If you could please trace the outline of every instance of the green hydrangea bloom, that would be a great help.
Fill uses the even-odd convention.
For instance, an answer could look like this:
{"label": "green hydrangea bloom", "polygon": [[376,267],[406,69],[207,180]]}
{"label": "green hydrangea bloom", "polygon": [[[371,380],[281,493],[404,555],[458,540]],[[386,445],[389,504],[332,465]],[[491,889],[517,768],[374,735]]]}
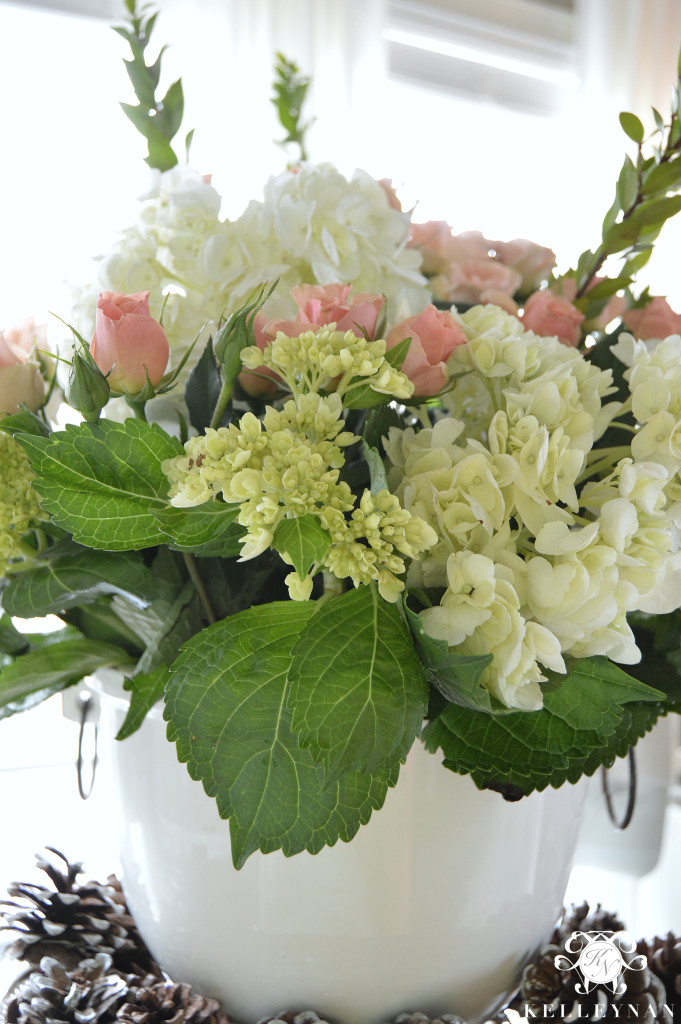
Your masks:
{"label": "green hydrangea bloom", "polygon": [[22,555],[21,540],[35,522],[46,518],[39,505],[39,498],[32,486],[34,475],[30,468],[29,459],[19,444],[9,435],[0,431],[0,575],[5,575],[10,567],[11,562]]}

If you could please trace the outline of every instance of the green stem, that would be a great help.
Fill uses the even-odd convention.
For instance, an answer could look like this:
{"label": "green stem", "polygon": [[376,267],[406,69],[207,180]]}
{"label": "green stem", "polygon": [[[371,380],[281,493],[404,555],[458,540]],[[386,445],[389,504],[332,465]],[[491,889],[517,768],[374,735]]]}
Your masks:
{"label": "green stem", "polygon": [[323,570],[324,593],[318,600],[318,604],[323,603],[333,598],[341,595],[344,591],[344,581],[334,575],[326,570]]}
{"label": "green stem", "polygon": [[208,623],[212,625],[217,621],[217,619],[211,604],[209,596],[199,573],[195,557],[190,553],[184,551],[183,558],[190,578],[196,590],[204,610]]}
{"label": "green stem", "polygon": [[209,425],[211,429],[217,429],[230,400],[233,388],[233,382],[225,381],[223,384]]}
{"label": "green stem", "polygon": [[138,402],[126,399],[127,403],[132,410],[135,418],[147,423],[147,419],[145,411],[145,402]]}

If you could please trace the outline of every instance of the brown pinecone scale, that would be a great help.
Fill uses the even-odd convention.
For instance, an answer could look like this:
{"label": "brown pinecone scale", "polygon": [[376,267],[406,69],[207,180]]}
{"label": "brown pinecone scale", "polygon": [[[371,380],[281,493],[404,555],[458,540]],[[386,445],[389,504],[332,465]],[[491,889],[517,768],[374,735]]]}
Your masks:
{"label": "brown pinecone scale", "polygon": [[15,938],[6,951],[8,956],[38,965],[45,956],[56,958],[65,968],[73,968],[84,959],[101,952],[111,956],[114,968],[124,974],[134,973],[143,976],[153,972],[160,980],[162,974],[143,941],[126,906],[119,881],[112,876],[105,885],[95,881],[77,883],[83,869],[80,863],[70,863],[63,854],[52,848],[47,848],[53,859],[38,856],[37,865],[49,878],[52,887],[28,883],[14,883],[8,888],[9,900],[0,901],[0,918],[5,922],[0,927],[14,933]]}

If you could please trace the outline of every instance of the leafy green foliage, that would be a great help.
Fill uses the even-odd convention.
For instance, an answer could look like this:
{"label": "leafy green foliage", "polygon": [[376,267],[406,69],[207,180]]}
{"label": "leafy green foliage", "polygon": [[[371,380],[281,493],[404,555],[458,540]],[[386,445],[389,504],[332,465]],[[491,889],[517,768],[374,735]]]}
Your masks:
{"label": "leafy green foliage", "polygon": [[449,706],[424,729],[423,740],[430,752],[440,748],[445,756],[444,766],[461,773],[470,773],[479,788],[493,788],[519,795],[577,780],[583,774],[592,774],[600,764],[609,765],[650,729],[661,712],[659,702],[665,695],[632,678],[605,658],[597,657],[579,662],[559,687],[545,693],[543,709],[537,712],[514,712],[504,715],[485,715],[471,709]]}
{"label": "leafy green foliage", "polygon": [[315,760],[323,764],[327,780],[332,781],[354,770],[374,772],[391,769],[406,756],[420,730],[427,705],[428,691],[409,631],[397,606],[381,599],[373,586],[363,586],[333,599],[320,607],[314,618],[302,631],[294,647],[289,675],[291,689],[289,701],[293,716],[293,728],[302,747],[309,748]]}
{"label": "leafy green foliage", "polygon": [[162,98],[157,96],[161,73],[162,59],[165,47],[161,49],[154,62],[148,65],[145,56],[159,12],[148,14],[149,7],[142,7],[138,12],[136,0],[124,0],[128,16],[127,23],[114,29],[130,46],[131,60],[123,60],[137,100],[137,105],[121,103],[121,107],[134,125],[146,140],[148,149],[147,164],[163,172],[178,164],[178,158],[170,143],[179,130],[184,112],[184,99],[181,79],[176,80],[169,87]]}
{"label": "leafy green foliage", "polygon": [[162,698],[166,682],[168,678],[168,668],[163,664],[150,674],[138,674],[134,678],[125,680],[124,689],[131,692],[130,704],[123,723],[117,734],[116,739],[124,740],[138,730],[142,724],[149,710]]}
{"label": "leafy green foliage", "polygon": [[364,438],[362,441],[362,448],[365,459],[369,468],[371,485],[371,492],[374,496],[381,490],[387,490],[388,488],[384,463],[378,450],[368,445]]}
{"label": "leafy green foliage", "polygon": [[167,505],[168,481],[161,467],[163,461],[184,452],[181,445],[157,426],[129,418],[124,424],[109,421],[93,424],[68,425],[64,431],[53,433],[49,439],[22,434],[16,436],[29,455],[36,477],[35,486],[41,496],[43,507],[50,513],[57,524],[72,533],[75,539],[86,546],[113,551],[144,548],[158,544],[161,535],[153,513]]}
{"label": "leafy green foliage", "polygon": [[[653,111],[656,125],[650,155],[644,155],[644,126],[635,114],[624,112],[620,114],[620,123],[625,133],[637,146],[636,159],[626,156],[617,182],[615,199],[603,222],[601,242],[597,248],[582,253],[575,268],[566,275],[575,279],[577,286],[576,305],[585,313],[588,320],[600,315],[610,295],[632,284],[634,274],[649,260],[652,244],[667,220],[681,210],[681,196],[676,194],[681,190],[681,127],[676,103],[672,108],[670,123],[666,125],[658,111]],[[608,257],[622,252],[623,266],[617,277],[618,285],[609,292],[589,287]],[[679,94],[681,78],[676,86],[675,95]]]}
{"label": "leafy green foliage", "polygon": [[290,144],[297,145],[299,150],[298,158],[293,164],[308,160],[305,142],[305,136],[312,122],[302,123],[302,108],[312,79],[301,73],[300,68],[281,53],[276,53],[275,78],[273,84],[274,95],[271,101],[275,107],[280,122],[286,134],[285,138],[278,143],[284,147]]}
{"label": "leafy green foliage", "polygon": [[619,118],[622,128],[631,140],[638,144],[642,143],[644,136],[644,128],[642,123],[638,117],[634,114],[625,112],[621,112]]}
{"label": "leafy green foliage", "polygon": [[[197,432],[203,433],[211,423],[212,412],[217,404],[222,385],[219,369],[215,358],[212,337],[208,342],[197,362],[190,372],[185,390],[185,399],[189,413],[190,422]],[[221,422],[218,426],[225,425]]]}
{"label": "leafy green foliage", "polygon": [[103,594],[120,594],[134,603],[143,604],[150,602],[154,595],[154,575],[145,565],[140,556],[132,552],[110,553],[82,548],[68,539],[55,545],[39,558],[36,567],[30,572],[18,574],[8,584],[3,594],[3,606],[9,614],[26,618],[60,612],[74,606],[93,602]]}
{"label": "leafy green foliage", "polygon": [[392,425],[403,429],[406,424],[403,416],[392,406],[388,405],[371,410],[366,417],[363,433],[363,438],[367,445],[380,451],[383,446],[382,439],[387,436]]}
{"label": "leafy green foliage", "polygon": [[0,668],[0,719],[29,708],[101,668],[116,667],[125,670],[131,667],[130,658],[122,648],[89,640],[84,637],[76,635],[74,630],[68,629],[49,635],[39,644],[32,643],[31,648]]}
{"label": "leafy green foliage", "polygon": [[14,657],[26,652],[30,647],[30,642],[29,638],[21,634],[14,626],[9,615],[4,613],[0,615],[0,655],[8,655]]}
{"label": "leafy green foliage", "polygon": [[189,508],[180,508],[170,507],[154,511],[153,515],[165,540],[173,550],[189,552],[202,557],[237,557],[241,551],[240,539],[245,533],[236,521],[240,507],[216,501]]}
{"label": "leafy green foliage", "polygon": [[283,555],[287,555],[300,577],[306,576],[314,565],[323,559],[331,544],[331,536],[321,523],[317,516],[311,514],[282,520],[275,532],[272,546]]}
{"label": "leafy green foliage", "polygon": [[269,852],[280,848],[287,857],[304,850],[314,853],[340,839],[348,842],[384,800],[388,787],[396,782],[397,768],[389,774],[353,772],[326,786],[310,752],[301,749],[291,729],[291,715],[287,705],[287,679],[294,642],[316,611],[313,603],[279,602],[249,609],[213,625],[190,640],[171,669],[165,709],[169,738],[176,741],[179,760],[187,763],[192,778],[201,780],[208,795],[215,797],[221,817],[229,818],[233,861],[240,868],[253,851]]}
{"label": "leafy green foliage", "polygon": [[0,420],[0,430],[6,433],[13,435],[17,433],[25,433],[45,437],[49,436],[49,431],[44,421],[32,412],[28,410],[21,411],[4,417]]}
{"label": "leafy green foliage", "polygon": [[459,654],[450,650],[446,641],[434,639],[426,634],[421,617],[406,607],[407,618],[414,638],[417,653],[425,670],[427,680],[449,702],[465,707],[483,711],[508,713],[508,709],[499,702],[485,689],[480,686],[480,679],[484,670],[492,661],[492,655],[473,655]]}
{"label": "leafy green foliage", "polygon": [[162,548],[153,562],[154,586],[154,600],[142,606],[117,596],[113,598],[112,605],[121,619],[143,643],[144,651],[136,666],[136,673],[149,673],[161,666],[170,664],[178,655],[181,645],[203,627],[206,622],[198,595],[192,583],[180,569],[175,557]]}

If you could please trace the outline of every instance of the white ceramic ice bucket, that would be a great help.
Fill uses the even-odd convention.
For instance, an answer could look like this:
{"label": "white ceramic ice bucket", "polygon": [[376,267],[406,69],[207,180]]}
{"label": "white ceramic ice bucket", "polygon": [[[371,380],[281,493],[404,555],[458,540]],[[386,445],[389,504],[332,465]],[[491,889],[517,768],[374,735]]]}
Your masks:
{"label": "white ceramic ice bucket", "polygon": [[287,1010],[313,1009],[343,1024],[389,1021],[399,1011],[452,1012],[472,1021],[485,1019],[515,987],[523,964],[550,933],[561,907],[576,840],[585,787],[568,785],[509,804],[496,793],[478,791],[469,778],[453,774],[417,742],[385,804],[350,843],[287,859],[278,853],[252,856],[239,873],[231,865],[227,822],[219,820],[215,804],[177,761],[174,745],[168,744],[159,706],[153,710],[138,733],[121,743],[113,739],[126,711],[117,680],[103,672],[100,682],[100,737],[108,743],[119,807],[123,884],[130,908],[148,945],[173,979],[192,982],[202,993],[219,998],[232,1017],[244,1024]]}

